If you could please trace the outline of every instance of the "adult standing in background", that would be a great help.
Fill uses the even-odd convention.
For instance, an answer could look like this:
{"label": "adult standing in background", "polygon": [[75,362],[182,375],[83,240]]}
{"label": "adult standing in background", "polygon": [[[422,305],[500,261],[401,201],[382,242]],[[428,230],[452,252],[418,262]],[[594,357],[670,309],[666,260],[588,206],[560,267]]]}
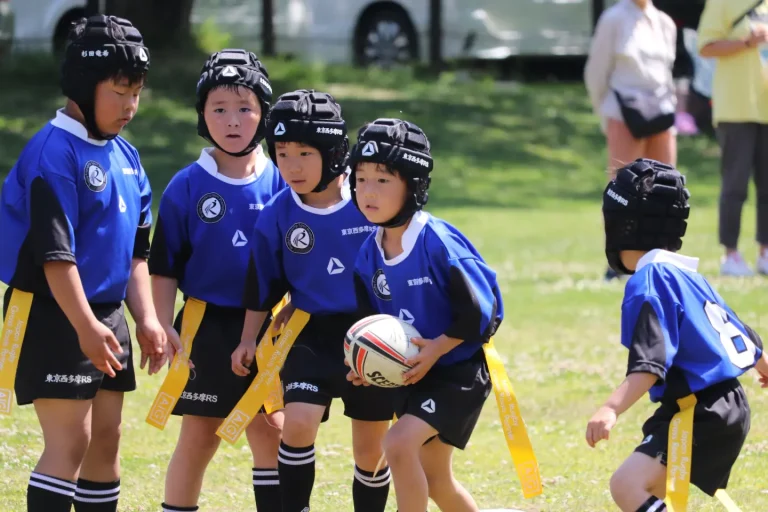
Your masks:
{"label": "adult standing in background", "polygon": [[699,51],[702,56],[716,59],[713,88],[713,120],[721,150],[721,172],[722,180],[719,207],[719,241],[726,249],[721,264],[721,275],[748,276],[754,273],[738,251],[742,207],[746,200],[750,176],[753,176],[757,192],[757,241],[760,246],[756,267],[759,273],[768,274],[768,55],[768,0],[708,0],[699,25]]}
{"label": "adult standing in background", "polygon": [[[676,135],[673,127],[675,122],[676,96],[672,73],[676,52],[676,26],[670,17],[656,8],[650,0],[619,0],[616,4],[604,11],[597,23],[584,73],[584,79],[594,111],[601,119],[601,128],[607,139],[609,181],[614,178],[617,169],[639,158],[650,158],[672,165],[676,164],[677,154]],[[617,276],[609,267],[606,274],[607,280]]]}

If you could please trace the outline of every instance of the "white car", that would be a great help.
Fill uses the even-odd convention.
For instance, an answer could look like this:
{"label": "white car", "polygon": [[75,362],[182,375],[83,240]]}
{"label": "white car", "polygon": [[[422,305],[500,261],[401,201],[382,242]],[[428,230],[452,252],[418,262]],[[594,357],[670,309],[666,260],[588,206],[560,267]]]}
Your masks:
{"label": "white car", "polygon": [[[419,60],[427,63],[429,56],[430,1],[424,0],[274,0],[274,22],[276,49],[280,54],[292,54],[303,60],[348,63],[366,65],[374,63],[385,67],[402,62]],[[549,55],[587,55],[593,24],[593,0],[442,0],[443,39],[442,54],[447,59],[462,57],[486,59],[502,59],[516,55],[532,56]],[[230,32],[238,43],[254,48],[260,48],[259,36],[261,29],[261,2],[256,0],[196,0],[192,12],[193,26],[211,19],[222,31]],[[612,5],[617,0],[605,0],[604,6]]]}
{"label": "white car", "polygon": [[[14,51],[34,51],[49,52],[62,49],[68,33],[71,22],[77,20],[85,15],[88,0],[10,0],[15,14],[15,28]],[[105,2],[101,0],[97,3],[98,8],[103,10]]]}

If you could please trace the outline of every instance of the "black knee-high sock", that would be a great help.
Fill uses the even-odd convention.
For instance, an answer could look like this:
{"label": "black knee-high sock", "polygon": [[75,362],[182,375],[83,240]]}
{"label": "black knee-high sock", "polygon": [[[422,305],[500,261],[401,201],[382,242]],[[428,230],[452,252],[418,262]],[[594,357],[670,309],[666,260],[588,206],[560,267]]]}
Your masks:
{"label": "black knee-high sock", "polygon": [[637,512],[666,512],[667,510],[666,503],[665,505],[664,501],[652,495],[643,505],[641,505]]}
{"label": "black knee-high sock", "polygon": [[120,489],[120,479],[113,482],[95,482],[83,479],[79,479],[77,483],[77,487],[74,498],[74,506],[75,512],[116,512],[117,508]]}
{"label": "black knee-high sock", "polygon": [[253,468],[252,472],[253,480],[253,485],[257,512],[281,512],[282,510],[279,481],[279,476],[277,468]]}
{"label": "black knee-high sock", "polygon": [[32,471],[27,490],[27,508],[28,512],[70,512],[77,485],[75,482],[45,475]]}
{"label": "black knee-high sock", "polygon": [[304,508],[308,509],[315,476],[315,454],[314,445],[303,447],[291,447],[281,441],[278,457],[279,484],[283,512],[304,512]]}
{"label": "black knee-high sock", "polygon": [[390,487],[390,470],[388,466],[380,469],[374,478],[373,472],[369,472],[361,469],[355,465],[353,485],[353,500],[355,512],[384,512]]}

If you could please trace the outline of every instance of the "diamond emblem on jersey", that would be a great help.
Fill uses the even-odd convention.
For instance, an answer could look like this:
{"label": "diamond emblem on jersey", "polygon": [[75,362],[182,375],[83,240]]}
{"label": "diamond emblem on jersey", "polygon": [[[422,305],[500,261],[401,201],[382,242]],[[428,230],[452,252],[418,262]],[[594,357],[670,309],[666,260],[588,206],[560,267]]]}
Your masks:
{"label": "diamond emblem on jersey", "polygon": [[345,268],[341,261],[335,257],[331,257],[327,266],[327,270],[330,275],[335,275],[340,274],[344,272]]}
{"label": "diamond emblem on jersey", "polygon": [[216,223],[222,219],[226,211],[226,204],[221,196],[213,191],[202,196],[198,202],[197,207],[197,212],[200,219],[206,223]]}
{"label": "diamond emblem on jersey", "polygon": [[314,246],[314,235],[309,226],[301,222],[297,222],[287,231],[285,238],[285,243],[290,251],[297,254],[306,254],[310,252]]}
{"label": "diamond emblem on jersey", "polygon": [[248,241],[247,239],[241,230],[236,230],[232,240],[232,243],[234,247],[242,247],[246,245],[247,245]]}
{"label": "diamond emblem on jersey", "polygon": [[119,210],[121,213],[125,213],[127,209],[127,206],[122,196],[120,194],[119,196]]}
{"label": "diamond emblem on jersey", "polygon": [[85,166],[84,175],[85,183],[90,190],[96,192],[100,192],[105,189],[107,182],[107,173],[99,163],[94,161],[88,161]]}
{"label": "diamond emblem on jersey", "polygon": [[374,274],[372,281],[372,286],[374,293],[379,299],[387,301],[391,300],[391,296],[389,286],[387,282],[386,277],[382,269],[378,269]]}
{"label": "diamond emblem on jersey", "polygon": [[371,156],[377,153],[378,153],[378,147],[376,142],[374,141],[370,141],[366,143],[366,144],[363,148],[362,152],[360,153],[364,156]]}
{"label": "diamond emblem on jersey", "polygon": [[400,309],[399,314],[399,319],[409,324],[413,325],[415,318],[408,310],[403,308],[404,309]]}
{"label": "diamond emblem on jersey", "polygon": [[274,130],[274,135],[280,136],[286,133],[286,129],[283,123],[279,121]]}
{"label": "diamond emblem on jersey", "polygon": [[435,412],[436,409],[434,400],[430,398],[426,400],[421,404],[421,408],[425,411],[431,414]]}

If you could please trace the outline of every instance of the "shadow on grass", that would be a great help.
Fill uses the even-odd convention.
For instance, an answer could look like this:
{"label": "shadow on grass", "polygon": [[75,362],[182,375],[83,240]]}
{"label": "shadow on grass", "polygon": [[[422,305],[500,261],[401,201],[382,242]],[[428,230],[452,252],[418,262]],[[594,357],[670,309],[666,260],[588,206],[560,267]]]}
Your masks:
{"label": "shadow on grass", "polygon": [[[501,87],[487,81],[460,83],[451,75],[430,81],[419,80],[412,71],[404,70],[393,73],[326,66],[308,65],[293,61],[276,60],[267,62],[276,95],[299,88],[324,89],[347,83],[357,88],[334,93],[342,106],[353,140],[360,125],[377,117],[401,117],[420,125],[431,140],[436,163],[430,195],[432,206],[463,208],[518,208],[551,207],[564,202],[597,203],[605,184],[605,142],[580,84],[533,84]],[[161,193],[174,173],[197,158],[201,147],[207,144],[196,135],[195,86],[204,55],[171,59],[153,56],[153,65],[139,113],[123,134],[138,148],[157,194]],[[56,69],[52,61],[43,60],[4,75],[11,77],[0,84],[0,176],[8,172],[26,142],[54,113],[63,102],[57,86]],[[717,200],[711,190],[718,178],[716,149],[712,141],[702,138],[680,138],[680,167],[696,185],[705,185],[703,194],[697,197],[697,205]]]}

